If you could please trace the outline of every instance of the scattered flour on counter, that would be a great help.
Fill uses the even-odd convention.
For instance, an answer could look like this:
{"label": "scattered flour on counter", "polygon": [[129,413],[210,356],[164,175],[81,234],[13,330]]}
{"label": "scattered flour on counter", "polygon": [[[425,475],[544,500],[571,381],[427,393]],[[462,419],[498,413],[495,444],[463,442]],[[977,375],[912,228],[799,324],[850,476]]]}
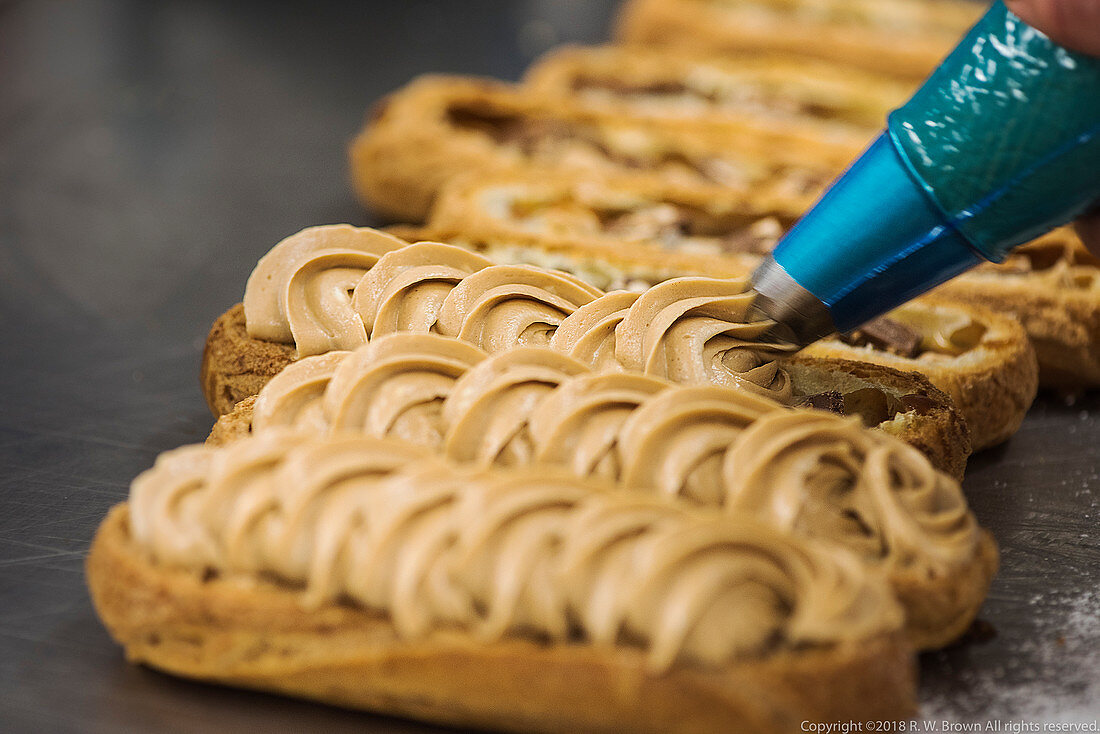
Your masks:
{"label": "scattered flour on counter", "polygon": [[[919,717],[926,720],[962,720],[1015,719],[1042,722],[1090,722],[1100,717],[1100,587],[1081,592],[1038,595],[1028,601],[1035,610],[1035,631],[1025,639],[1010,639],[1002,634],[990,643],[1008,646],[1011,663],[984,669],[972,663],[960,671],[960,687],[948,698],[942,693],[922,702]],[[962,717],[957,716],[960,709],[967,709],[976,713]],[[965,706],[960,705],[959,697],[965,697]]]}

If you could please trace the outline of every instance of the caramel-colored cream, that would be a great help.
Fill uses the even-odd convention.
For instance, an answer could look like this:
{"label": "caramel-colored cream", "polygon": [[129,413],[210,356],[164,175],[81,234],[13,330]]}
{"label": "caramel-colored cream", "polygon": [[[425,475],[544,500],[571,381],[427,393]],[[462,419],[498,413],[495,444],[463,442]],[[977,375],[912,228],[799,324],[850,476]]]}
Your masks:
{"label": "caramel-colored cream", "polygon": [[387,615],[400,637],[415,641],[443,628],[459,628],[488,643],[512,635],[554,642],[639,648],[655,673],[676,665],[715,667],[804,646],[832,646],[897,631],[902,614],[884,585],[853,557],[745,520],[607,489],[607,485],[541,469],[518,472],[487,471],[444,464],[413,445],[363,436],[317,439],[274,429],[222,449],[187,447],[166,453],[132,484],[130,510],[133,538],[160,564],[234,575],[263,575],[302,591],[304,606],[349,602]]}
{"label": "caramel-colored cream", "polygon": [[658,376],[678,383],[738,386],[761,392],[784,402],[789,402],[791,395],[790,377],[778,367],[772,347],[757,340],[771,323],[751,316],[753,295],[746,281],[695,277],[685,277],[665,281],[644,292],[625,314],[615,333],[615,355],[625,369]]}
{"label": "caramel-colored cream", "polygon": [[661,379],[630,372],[595,372],[580,361],[550,349],[529,347],[488,355],[465,342],[432,334],[390,334],[342,357],[335,367],[332,354],[303,359],[269,383],[257,399],[253,420],[255,433],[277,425],[318,433],[362,432],[377,437],[397,437],[444,454],[450,460],[479,467],[556,466],[578,477],[596,477],[640,493],[663,496],[758,517],[775,526],[847,548],[868,561],[892,569],[938,571],[971,562],[981,534],[956,482],[935,470],[921,453],[887,434],[863,428],[858,419],[843,418],[822,411],[792,410],[753,392],[721,386],[678,386]]}
{"label": "caramel-colored cream", "polygon": [[255,339],[296,344],[300,356],[356,347],[366,342],[367,334],[361,319],[352,305],[352,294],[365,273],[386,253],[400,249],[405,243],[397,238],[375,230],[344,225],[310,227],[281,241],[260,260],[247,282],[244,301],[248,334]]}
{"label": "caramel-colored cream", "polygon": [[493,354],[520,346],[550,346],[597,368],[634,371],[685,384],[741,386],[787,403],[791,396],[790,379],[778,366],[774,347],[757,340],[771,322],[759,319],[751,309],[752,296],[747,281],[684,277],[661,283],[639,297],[628,293],[603,293],[567,273],[527,265],[493,265],[483,257],[454,246],[428,242],[399,247],[400,241],[381,233],[341,225],[311,228],[282,242],[262,260],[250,278],[245,297],[245,316],[251,337],[297,344],[299,357],[354,348],[385,334],[408,331],[453,336]]}
{"label": "caramel-colored cream", "polygon": [[726,454],[722,471],[729,509],[735,512],[744,511],[799,534],[839,542],[865,556],[882,558],[888,566],[916,570],[929,576],[941,575],[964,559],[973,557],[981,532],[955,480],[935,470],[919,450],[882,432],[865,429],[857,418],[842,418],[818,411],[793,410],[766,414],[743,431],[733,449]]}

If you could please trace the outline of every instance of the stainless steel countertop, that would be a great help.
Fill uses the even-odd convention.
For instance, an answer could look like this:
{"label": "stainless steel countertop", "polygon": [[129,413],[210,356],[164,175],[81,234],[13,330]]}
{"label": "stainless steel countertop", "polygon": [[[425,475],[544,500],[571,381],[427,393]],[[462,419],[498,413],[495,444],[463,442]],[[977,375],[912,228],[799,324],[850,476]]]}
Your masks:
{"label": "stainless steel countertop", "polygon": [[[551,42],[604,40],[614,3],[576,0],[514,2],[425,0],[335,4],[97,1],[74,3],[43,1],[0,5],[0,731],[186,731],[428,731],[430,727],[262,695],[185,682],[127,664],[94,616],[83,583],[82,559],[98,521],[160,450],[203,439],[211,423],[196,382],[202,343],[212,319],[239,298],[254,261],[279,239],[307,225],[328,222],[374,223],[353,202],[347,182],[344,148],[371,102],[423,71],[474,73],[514,79]],[[1013,441],[973,459],[965,486],[976,513],[1002,544],[1002,568],[981,616],[997,635],[922,658],[923,715],[934,720],[1090,721],[1100,717],[1100,394],[1073,402],[1044,394]]]}

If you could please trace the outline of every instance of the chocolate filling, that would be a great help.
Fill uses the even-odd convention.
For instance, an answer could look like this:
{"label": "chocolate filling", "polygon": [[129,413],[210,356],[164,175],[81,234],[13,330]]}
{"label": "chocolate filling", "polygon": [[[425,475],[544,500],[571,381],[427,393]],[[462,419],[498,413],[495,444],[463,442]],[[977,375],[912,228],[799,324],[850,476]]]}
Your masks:
{"label": "chocolate filling", "polygon": [[670,81],[658,81],[636,84],[632,84],[618,79],[603,77],[596,77],[580,75],[571,79],[571,87],[574,92],[595,91],[606,91],[621,97],[641,96],[646,97],[656,97],[689,95],[696,98],[710,102],[718,102],[718,95],[712,92],[706,92],[690,87],[682,82]]}
{"label": "chocolate filling", "polygon": [[806,396],[798,403],[796,407],[805,407],[828,411],[840,415],[845,415],[844,402],[844,396],[838,391],[829,391]]}
{"label": "chocolate filling", "polygon": [[915,330],[897,321],[882,316],[841,337],[842,341],[852,346],[868,346],[904,357],[915,358],[921,353],[921,335]]}
{"label": "chocolate filling", "polygon": [[805,396],[795,406],[826,410],[838,415],[858,416],[865,426],[874,427],[897,416],[911,411],[923,416],[935,408],[935,402],[926,396],[914,393],[898,397],[874,388],[863,388],[847,393],[829,391]]}

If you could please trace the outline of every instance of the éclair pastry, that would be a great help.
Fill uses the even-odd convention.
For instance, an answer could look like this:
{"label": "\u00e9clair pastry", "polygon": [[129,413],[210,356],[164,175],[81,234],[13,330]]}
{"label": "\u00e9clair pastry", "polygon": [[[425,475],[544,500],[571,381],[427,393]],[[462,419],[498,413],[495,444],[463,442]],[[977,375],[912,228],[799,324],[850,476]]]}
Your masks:
{"label": "\u00e9clair pastry", "polygon": [[[444,244],[426,242],[408,246],[396,238],[376,231],[342,225],[310,228],[283,241],[261,260],[250,278],[243,307],[234,307],[216,322],[207,341],[202,370],[202,388],[215,415],[228,412],[298,357],[358,347],[374,337],[401,331],[427,331],[460,338],[493,353],[524,345],[550,345],[591,362],[614,361],[619,369],[633,370],[681,383],[738,385],[789,402],[811,396],[775,362],[783,351],[753,339],[768,325],[751,315],[751,295],[744,281],[701,278],[670,280],[640,296],[629,292],[603,293],[568,274],[529,266],[499,266],[475,253]],[[834,394],[841,408],[893,426],[897,433],[930,450],[938,466],[959,477],[971,448],[968,432],[946,396],[924,380],[879,367],[881,378],[866,374],[848,395]],[[881,387],[874,402],[885,409],[865,413],[862,407],[869,390],[874,395],[876,380]],[[847,381],[848,363],[838,359],[827,366]]]}
{"label": "\u00e9clair pastry", "polygon": [[669,185],[659,177],[639,176],[627,177],[531,169],[479,173],[455,177],[440,191],[426,225],[414,235],[460,244],[500,261],[525,261],[544,266],[572,270],[601,289],[644,288],[666,279],[687,274],[713,274],[722,277],[745,277],[802,213],[791,205],[750,193],[719,196],[708,188]]}
{"label": "\u00e9clair pastry", "polygon": [[772,399],[746,390],[709,385],[687,387],[635,372],[595,370],[587,363],[545,347],[518,348],[490,355],[466,342],[433,334],[399,333],[383,336],[353,351],[307,357],[287,367],[264,387],[255,401],[220,419],[208,442],[222,446],[248,435],[291,429],[322,435],[361,433],[411,442],[457,463],[484,467],[557,466],[579,477],[595,477],[630,490],[715,507],[846,548],[884,571],[907,611],[907,632],[919,648],[940,647],[967,629],[985,596],[997,561],[993,545],[977,525],[956,482],[934,470],[924,455],[886,432],[868,430],[857,420],[815,410],[790,410]]}
{"label": "\u00e9clair pastry", "polygon": [[957,301],[982,305],[1011,316],[1023,325],[1037,353],[1040,385],[1071,391],[1100,386],[1100,260],[1087,250],[1072,228],[1063,227],[1017,249],[1002,264],[985,264],[943,285],[934,292]]}
{"label": "\u00e9clair pastry", "polygon": [[913,653],[900,634],[901,611],[880,578],[849,553],[720,512],[622,491],[547,470],[476,470],[448,465],[407,443],[360,436],[313,439],[277,430],[221,448],[189,446],[166,453],[133,483],[129,502],[114,509],[99,529],[86,564],[89,586],[99,616],[131,659],[183,676],[459,726],[530,731],[673,732],[790,732],[803,720],[898,719],[914,713]]}
{"label": "\u00e9clair pastry", "polygon": [[353,184],[363,203],[378,213],[406,221],[423,221],[438,190],[452,177],[471,171],[489,171],[523,166],[661,176],[664,181],[710,187],[716,196],[752,191],[759,198],[777,197],[798,212],[808,207],[831,179],[860,152],[862,140],[838,142],[808,131],[797,133],[717,119],[681,119],[655,123],[620,115],[606,114],[500,82],[466,77],[427,76],[418,79],[379,102],[349,153]]}
{"label": "\u00e9clair pastry", "polygon": [[821,340],[805,349],[806,355],[849,359],[888,365],[903,370],[917,370],[950,395],[970,429],[973,447],[977,451],[1000,443],[1011,437],[1020,426],[1037,393],[1038,383],[1038,366],[1034,349],[1023,326],[1011,317],[976,304],[970,304],[942,297],[926,296],[910,302],[843,337]]}
{"label": "\u00e9clair pastry", "polygon": [[523,84],[532,92],[609,113],[661,120],[689,117],[717,118],[787,130],[796,135],[811,129],[817,135],[863,144],[883,128],[887,113],[907,100],[913,92],[913,84],[883,75],[788,54],[764,54],[731,58],[676,49],[635,46],[567,46],[554,49],[527,69]]}
{"label": "\u00e9clair pastry", "polygon": [[694,51],[736,56],[778,52],[845,64],[857,69],[889,74],[914,82],[922,81],[979,18],[983,9],[980,3],[954,0],[743,0],[631,0],[622,6],[615,34],[618,40],[630,43],[688,48]]}
{"label": "\u00e9clair pastry", "polygon": [[[792,221],[777,212],[744,210],[734,198],[713,198],[706,192],[663,186],[660,181],[529,173],[501,173],[455,180],[442,191],[425,231],[430,236],[475,249],[497,260],[532,262],[574,272],[607,288],[644,288],[672,277],[718,272],[725,277],[749,275]],[[846,358],[921,372],[950,395],[968,422],[975,450],[998,444],[1017,430],[1038,389],[1036,355],[1024,327],[1013,316],[982,307],[983,295],[997,288],[991,284],[968,299],[933,297],[920,298],[842,341],[832,340],[812,346],[805,354]],[[1009,264],[984,275],[963,275],[958,288],[962,292],[972,280],[998,277]],[[1028,303],[1017,295],[1017,306]]]}

